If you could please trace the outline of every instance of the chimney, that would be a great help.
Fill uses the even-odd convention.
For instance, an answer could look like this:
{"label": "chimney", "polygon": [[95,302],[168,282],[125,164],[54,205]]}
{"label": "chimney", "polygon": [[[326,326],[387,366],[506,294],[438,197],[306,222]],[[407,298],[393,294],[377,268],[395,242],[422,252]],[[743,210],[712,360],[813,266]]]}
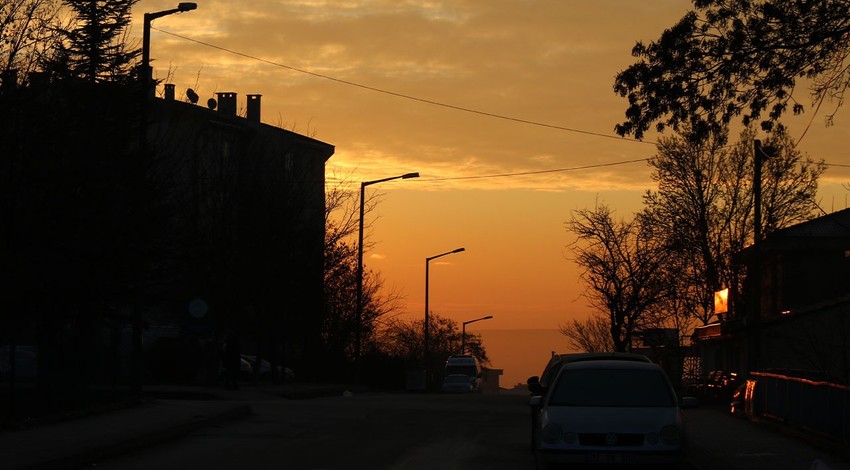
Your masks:
{"label": "chimney", "polygon": [[261,94],[247,94],[247,110],[246,115],[247,119],[253,122],[261,122]]}
{"label": "chimney", "polygon": [[217,92],[216,94],[218,97],[218,107],[219,113],[234,116],[236,115],[236,100],[237,94],[234,92]]}
{"label": "chimney", "polygon": [[164,96],[165,100],[169,101],[173,101],[175,98],[175,84],[165,84],[164,87],[165,88],[164,92]]}

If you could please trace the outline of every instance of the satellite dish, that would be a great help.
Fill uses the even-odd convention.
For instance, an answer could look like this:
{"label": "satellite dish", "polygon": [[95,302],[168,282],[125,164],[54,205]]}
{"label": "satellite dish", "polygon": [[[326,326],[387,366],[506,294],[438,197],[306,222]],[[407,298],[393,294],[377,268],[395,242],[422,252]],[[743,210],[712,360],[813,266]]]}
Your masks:
{"label": "satellite dish", "polygon": [[192,104],[196,104],[199,100],[199,96],[193,89],[189,88],[188,88],[186,92],[186,95],[189,100]]}
{"label": "satellite dish", "polygon": [[207,105],[209,109],[213,110],[216,108],[217,104],[216,100],[214,98],[210,98],[207,102]]}

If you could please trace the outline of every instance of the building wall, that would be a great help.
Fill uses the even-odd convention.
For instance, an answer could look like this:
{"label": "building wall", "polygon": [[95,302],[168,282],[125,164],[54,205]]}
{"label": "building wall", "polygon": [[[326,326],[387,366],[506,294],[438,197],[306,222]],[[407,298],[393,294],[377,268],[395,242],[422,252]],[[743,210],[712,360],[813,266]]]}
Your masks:
{"label": "building wall", "polygon": [[845,282],[850,276],[850,256],[846,253],[850,246],[848,237],[796,237],[768,243],[763,256],[765,273],[764,278],[765,284],[762,316],[767,318],[785,315],[789,312],[850,293],[850,283]]}
{"label": "building wall", "polygon": [[[746,282],[742,298],[735,299],[733,315],[725,316],[716,335],[697,339],[704,360],[703,369],[716,368],[746,373],[751,366],[757,370],[774,369],[805,371],[847,382],[850,377],[847,354],[850,343],[850,285],[847,281],[850,276],[850,210],[843,210],[774,232],[761,243],[761,294],[757,318],[753,300],[754,290],[751,282]],[[752,263],[755,252],[752,246],[739,254],[742,263]]]}
{"label": "building wall", "polygon": [[[323,260],[325,220],[324,164],[334,151],[334,146],[262,123],[181,102],[156,100],[154,118],[149,130],[156,178],[163,190],[157,204],[163,208],[163,237],[168,268],[163,270],[176,282],[164,288],[164,297],[174,301],[157,309],[158,321],[188,324],[197,330],[218,333],[226,329],[237,329],[243,337],[244,348],[292,365],[304,361],[319,344],[323,307]],[[198,298],[204,299],[210,310],[202,319],[186,315],[185,303]]]}
{"label": "building wall", "polygon": [[847,384],[850,377],[850,295],[841,300],[806,311],[795,313],[766,322],[763,326],[761,369],[776,369],[796,371],[806,371],[820,375],[823,379]]}

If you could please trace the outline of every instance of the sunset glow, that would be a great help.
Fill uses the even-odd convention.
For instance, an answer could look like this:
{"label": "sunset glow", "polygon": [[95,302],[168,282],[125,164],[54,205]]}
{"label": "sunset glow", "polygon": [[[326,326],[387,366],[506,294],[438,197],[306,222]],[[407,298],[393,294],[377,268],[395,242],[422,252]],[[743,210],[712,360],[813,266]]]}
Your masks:
{"label": "sunset glow", "polygon": [[[428,1],[366,0],[332,1],[310,0],[238,2],[200,0],[195,11],[155,20],[151,37],[154,78],[176,85],[178,100],[192,87],[200,96],[200,106],[219,91],[237,91],[239,112],[244,113],[246,94],[262,94],[262,121],[312,137],[337,147],[327,166],[328,186],[346,183],[353,192],[361,182],[417,171],[422,177],[370,187],[367,195],[382,194],[379,206],[369,217],[372,249],[364,255],[365,268],[380,273],[386,288],[403,295],[402,316],[419,319],[423,316],[425,258],[463,245],[465,253],[432,262],[430,274],[430,310],[460,323],[489,314],[494,319],[470,326],[469,331],[539,329],[553,331],[570,320],[588,316],[583,287],[567,246],[574,240],[563,225],[572,212],[604,201],[626,219],[640,208],[643,193],[654,186],[645,159],[655,154],[654,134],[644,142],[616,137],[612,128],[623,119],[627,101],[613,94],[614,75],[633,62],[630,52],[636,41],[653,41],[691,8],[690,0],[508,1],[474,0]],[[798,150],[831,165],[821,180],[822,207],[828,212],[848,207],[846,183],[850,181],[850,115],[840,110],[832,127],[824,126],[824,116],[809,112],[785,120],[792,136],[800,139]],[[132,34],[140,39],[142,13],[174,8],[173,0],[144,0],[137,3]],[[527,347],[486,344],[496,367]],[[505,385],[537,372],[536,366],[506,371]],[[556,344],[537,345],[543,352],[566,349],[565,339]],[[805,88],[799,87],[797,101],[811,107]],[[531,363],[542,353],[535,349]]]}

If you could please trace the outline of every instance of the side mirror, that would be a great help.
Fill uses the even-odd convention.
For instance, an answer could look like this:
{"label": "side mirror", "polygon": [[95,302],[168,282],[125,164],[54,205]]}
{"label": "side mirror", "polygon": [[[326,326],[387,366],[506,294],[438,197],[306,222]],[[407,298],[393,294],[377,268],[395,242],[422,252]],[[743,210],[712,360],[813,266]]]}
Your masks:
{"label": "side mirror", "polygon": [[530,385],[530,384],[535,383],[539,383],[540,379],[539,380],[539,376],[532,376],[528,378],[526,383]]}
{"label": "side mirror", "polygon": [[529,402],[530,406],[535,407],[540,407],[542,404],[543,397],[539,395],[535,395],[537,396],[532,396],[529,400]]}
{"label": "side mirror", "polygon": [[528,388],[532,395],[539,396],[541,396],[545,394],[545,388],[538,382],[532,382],[528,384]]}

